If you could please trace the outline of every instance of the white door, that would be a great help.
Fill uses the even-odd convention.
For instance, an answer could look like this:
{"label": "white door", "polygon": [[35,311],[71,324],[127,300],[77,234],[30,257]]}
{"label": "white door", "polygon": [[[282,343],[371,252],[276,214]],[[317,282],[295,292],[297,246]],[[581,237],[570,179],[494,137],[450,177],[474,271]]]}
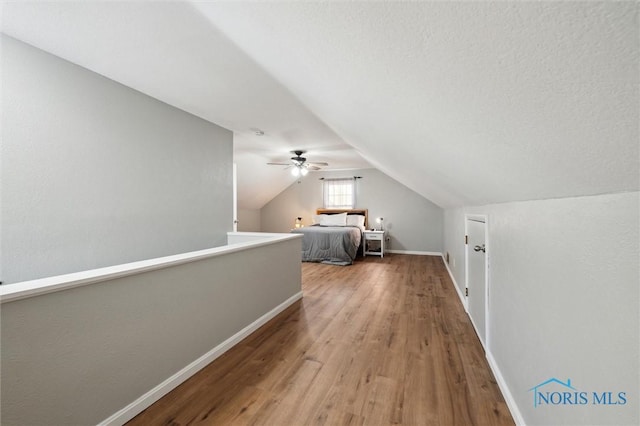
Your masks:
{"label": "white door", "polygon": [[468,311],[480,339],[486,350],[487,320],[487,267],[486,240],[486,220],[482,218],[478,218],[466,217],[466,223],[467,241],[466,250],[467,262],[466,260],[467,272],[467,301]]}

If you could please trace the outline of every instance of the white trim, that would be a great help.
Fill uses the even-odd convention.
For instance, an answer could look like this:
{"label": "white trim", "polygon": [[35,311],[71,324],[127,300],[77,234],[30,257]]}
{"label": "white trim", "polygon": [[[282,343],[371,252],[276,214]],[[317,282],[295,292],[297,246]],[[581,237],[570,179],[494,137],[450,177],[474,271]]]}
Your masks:
{"label": "white trim", "polygon": [[[506,383],[498,365],[488,347],[479,339],[485,350],[485,356],[503,396],[516,425],[523,426],[527,426],[521,413],[509,388]],[[468,314],[467,298],[463,296],[461,291],[448,264],[443,255],[443,261],[451,279],[454,284],[459,297]],[[482,216],[485,224],[485,245],[489,253],[488,222],[488,216]],[[467,231],[466,220],[468,217],[472,220],[478,220],[478,215],[465,215],[465,235],[468,235]],[[465,281],[466,283],[467,265],[467,253],[468,245],[465,245]],[[478,333],[474,320],[468,315],[477,335]],[[489,281],[488,272],[489,274],[489,258],[487,254],[487,281]],[[485,312],[485,318],[488,318],[488,295],[487,293],[486,306],[487,312]],[[486,323],[487,331],[486,339],[488,344],[488,323]]]}
{"label": "white trim", "polygon": [[[136,274],[165,268],[232,253],[248,249],[276,243],[285,240],[296,238],[302,238],[302,234],[258,234],[262,238],[248,242],[229,245],[157,258],[62,275],[4,285],[0,286],[0,303],[4,303],[92,284]],[[243,233],[229,233],[239,235]]]}
{"label": "white trim", "polygon": [[468,318],[469,318],[477,336],[479,341],[481,344],[485,353],[485,355],[489,353],[488,349],[485,343],[480,337],[480,334],[476,325],[471,315],[468,314],[468,312],[467,310]]}
{"label": "white trim", "polygon": [[293,235],[289,233],[278,233],[256,232],[237,232],[227,232],[228,237],[238,236],[243,237],[243,236],[250,237],[255,237],[261,239],[265,239],[270,238],[287,236],[288,235]]}
{"label": "white trim", "polygon": [[[490,251],[489,240],[488,217],[487,215],[474,214],[465,214],[465,236],[469,236],[468,225],[468,221],[474,221],[484,224],[484,237],[485,251],[486,249],[484,266],[485,272],[485,286],[484,290],[485,294],[484,307],[484,336],[480,338],[480,334],[472,317],[469,311],[468,296],[466,305],[468,315],[471,319],[477,334],[486,352],[488,352],[490,345],[489,341],[490,329],[489,292],[490,279],[489,274],[489,261]],[[470,245],[465,243],[465,288],[468,288],[469,284],[469,255]]]}
{"label": "white trim", "polygon": [[497,363],[490,352],[486,352],[486,356],[487,360],[505,400],[516,425],[526,426],[524,419],[517,405],[513,396],[502,375]]}
{"label": "white trim", "polygon": [[[492,354],[484,345],[481,339],[478,339],[485,349],[485,354],[489,365],[507,404],[509,410],[516,424],[522,426],[526,426],[526,425],[513,396],[504,379]],[[466,300],[457,284],[456,280],[443,255],[443,261],[460,299],[467,313]],[[476,333],[478,334],[476,326],[470,315],[468,315]]]}
{"label": "white trim", "polygon": [[466,312],[467,312],[467,304],[466,299],[463,294],[457,283],[457,282],[443,254],[442,256],[443,262],[453,283],[456,291]]}
{"label": "white trim", "polygon": [[226,352],[263,325],[297,301],[302,298],[302,291],[294,295],[235,334],[158,385],[150,390],[128,405],[101,422],[97,425],[123,425],[171,391]]}
{"label": "white trim", "polygon": [[232,172],[233,180],[232,178],[233,198],[233,207],[232,222],[232,226],[233,232],[238,232],[238,214],[237,189],[238,185],[237,176],[237,165],[234,161],[232,168]]}
{"label": "white trim", "polygon": [[398,254],[417,255],[439,256],[443,256],[441,252],[433,252],[421,251],[401,250],[385,250],[385,252],[390,253]]}
{"label": "white trim", "polygon": [[491,277],[491,259],[490,228],[490,219],[488,215],[484,215],[485,225],[485,337],[487,349],[490,347],[491,332],[490,321],[491,316],[490,303]]}

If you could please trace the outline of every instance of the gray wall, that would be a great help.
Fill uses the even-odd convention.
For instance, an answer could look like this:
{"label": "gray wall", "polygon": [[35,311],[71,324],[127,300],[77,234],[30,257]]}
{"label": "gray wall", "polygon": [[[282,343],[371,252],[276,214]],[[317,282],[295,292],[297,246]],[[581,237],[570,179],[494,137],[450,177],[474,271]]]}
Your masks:
{"label": "gray wall", "polygon": [[[639,334],[639,239],[639,196],[637,192],[621,194],[524,202],[446,210],[445,215],[445,251],[450,252],[452,269],[458,284],[464,288],[464,214],[487,214],[489,223],[490,299],[490,337],[489,348],[527,424],[531,425],[556,424],[639,424],[638,401],[640,347]],[[570,378],[573,386],[580,391],[593,392],[627,392],[627,404],[620,406],[533,406],[533,395],[528,389],[552,377],[565,381]]]}
{"label": "gray wall", "polygon": [[261,232],[261,215],[260,210],[238,209],[238,232]]}
{"label": "gray wall", "polygon": [[294,238],[183,264],[1,304],[1,401],[3,425],[91,425],[103,421],[290,298],[301,291],[300,238]]}
{"label": "gray wall", "polygon": [[2,35],[2,145],[1,149],[2,233],[2,267],[0,280],[10,283],[217,246],[226,243],[226,231],[232,230],[232,133],[222,128],[156,100],[92,72],[8,37]]}
{"label": "gray wall", "polygon": [[295,182],[261,209],[261,231],[266,232],[289,232],[293,226],[296,217],[301,216],[305,225],[309,226],[317,208],[323,207],[322,181],[318,179],[322,177],[333,178],[363,176],[356,183],[357,200],[356,207],[368,209],[371,228],[375,225],[375,217],[383,217],[385,226],[391,238],[389,249],[394,250],[437,252],[442,252],[443,224],[443,210],[428,200],[376,169],[355,170],[326,172],[314,172],[301,179],[299,184]]}

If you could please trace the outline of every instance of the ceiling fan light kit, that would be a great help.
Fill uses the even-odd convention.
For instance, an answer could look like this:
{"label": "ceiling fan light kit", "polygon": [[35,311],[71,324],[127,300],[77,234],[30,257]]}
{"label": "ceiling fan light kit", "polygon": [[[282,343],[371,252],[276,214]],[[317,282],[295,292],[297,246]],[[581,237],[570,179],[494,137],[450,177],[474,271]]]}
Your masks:
{"label": "ceiling fan light kit", "polygon": [[309,171],[308,168],[305,167],[301,165],[295,165],[292,169],[291,171],[292,175],[296,177],[301,176],[305,176],[307,175]]}
{"label": "ceiling fan light kit", "polygon": [[266,164],[271,165],[276,165],[287,166],[286,168],[291,167],[291,172],[293,176],[297,177],[302,176],[306,176],[310,170],[316,171],[317,170],[321,170],[321,167],[325,167],[329,165],[328,163],[324,162],[307,162],[307,158],[300,156],[306,151],[300,150],[291,151],[291,153],[296,155],[290,158],[290,163],[280,162],[282,163],[271,162]]}

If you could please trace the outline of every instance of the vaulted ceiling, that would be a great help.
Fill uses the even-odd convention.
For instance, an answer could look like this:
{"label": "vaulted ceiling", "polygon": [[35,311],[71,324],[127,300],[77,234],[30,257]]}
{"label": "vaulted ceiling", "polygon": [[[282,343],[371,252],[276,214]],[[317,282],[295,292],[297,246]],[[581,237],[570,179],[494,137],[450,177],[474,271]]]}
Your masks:
{"label": "vaulted ceiling", "polygon": [[309,160],[329,162],[332,169],[375,167],[443,207],[639,190],[640,41],[637,2],[175,2],[59,2],[5,2],[2,11],[2,29],[5,33],[177,107],[234,131],[234,155],[238,167],[240,208],[259,209],[295,179],[281,169],[264,163],[286,159],[292,149],[306,149]]}

